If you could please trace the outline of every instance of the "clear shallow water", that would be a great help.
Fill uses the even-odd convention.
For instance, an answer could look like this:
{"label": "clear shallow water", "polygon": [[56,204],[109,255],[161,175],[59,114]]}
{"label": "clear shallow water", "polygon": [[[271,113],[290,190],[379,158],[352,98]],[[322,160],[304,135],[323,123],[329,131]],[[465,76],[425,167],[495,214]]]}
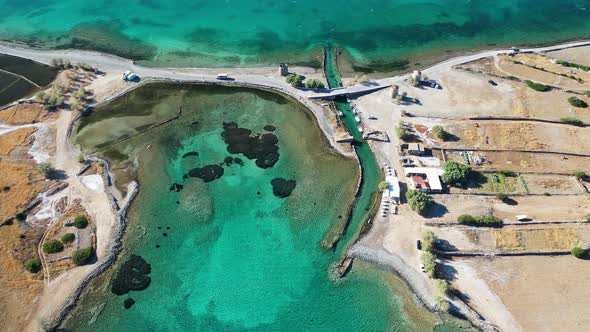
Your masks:
{"label": "clear shallow water", "polygon": [[351,0],[245,1],[227,0],[223,1],[129,0],[99,0],[90,2],[77,0],[34,0],[30,1],[2,0],[0,6],[4,12],[0,20],[0,35],[1,39],[26,41],[35,45],[88,48],[101,50],[158,64],[204,66],[257,65],[281,62],[318,62],[313,51],[319,46],[329,44],[344,47],[351,54],[357,70],[388,70],[403,66],[403,61],[415,56],[427,53],[496,45],[543,43],[574,38],[587,38],[590,34],[590,0],[499,0],[495,1],[481,0]]}
{"label": "clear shallow water", "polygon": [[[357,162],[328,152],[312,116],[298,105],[270,93],[244,89],[196,86],[148,85],[115,102],[113,106],[84,122],[75,140],[89,150],[123,135],[132,135],[147,123],[169,118],[182,106],[182,115],[178,120],[101,151],[112,158],[115,169],[124,164],[125,154],[130,159],[139,158],[141,191],[131,210],[129,228],[125,238],[125,250],[115,269],[132,254],[141,255],[152,265],[152,283],[146,290],[129,294],[138,302],[126,311],[122,305],[127,296],[114,296],[109,290],[110,274],[95,281],[67,324],[66,329],[111,331],[158,330],[366,330],[409,330],[431,324],[409,320],[401,307],[401,301],[389,286],[390,277],[386,272],[358,267],[344,280],[332,281],[328,270],[339,258],[338,254],[322,250],[320,244],[332,228],[345,220],[347,206],[351,203],[358,175]],[[260,132],[267,123],[274,125],[279,139],[280,159],[272,169],[260,169],[241,155],[246,165],[224,166],[225,172],[220,179],[207,183],[195,178],[183,179],[188,169],[222,161],[229,154],[220,136],[223,121],[235,121],[241,126]],[[297,185],[291,196],[283,200],[272,195],[271,179],[279,176],[296,179]],[[169,192],[172,182],[184,183],[184,189],[180,193]],[[183,158],[186,153],[197,151],[200,155]]]}

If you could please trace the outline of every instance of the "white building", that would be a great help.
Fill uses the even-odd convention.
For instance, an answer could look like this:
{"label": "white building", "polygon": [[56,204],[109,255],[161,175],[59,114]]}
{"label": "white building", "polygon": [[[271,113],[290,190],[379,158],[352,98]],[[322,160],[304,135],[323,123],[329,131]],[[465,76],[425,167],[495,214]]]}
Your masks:
{"label": "white building", "polygon": [[408,185],[410,189],[415,189],[420,190],[426,192],[441,192],[443,188],[440,178],[444,172],[441,168],[417,167],[411,167],[409,168],[404,168],[405,175],[408,177]]}
{"label": "white building", "polygon": [[397,177],[391,176],[386,176],[385,183],[386,181],[387,185],[383,192],[383,196],[390,199],[394,200],[399,203],[400,199],[400,189],[399,180]]}

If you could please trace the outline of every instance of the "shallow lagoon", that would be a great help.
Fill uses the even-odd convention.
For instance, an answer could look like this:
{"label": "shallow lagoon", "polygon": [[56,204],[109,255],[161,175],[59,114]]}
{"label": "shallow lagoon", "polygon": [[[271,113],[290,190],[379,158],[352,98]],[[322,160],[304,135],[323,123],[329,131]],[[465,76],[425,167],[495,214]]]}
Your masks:
{"label": "shallow lagoon", "polygon": [[[262,329],[267,330],[385,330],[430,329],[436,319],[421,311],[419,320],[409,318],[402,306],[402,300],[391,288],[391,275],[359,264],[346,279],[334,281],[329,272],[331,266],[338,261],[339,255],[322,249],[320,243],[332,228],[345,221],[348,206],[353,198],[358,176],[357,161],[342,157],[329,150],[311,114],[293,101],[268,92],[238,88],[188,85],[151,84],[130,93],[83,121],[74,141],[91,150],[124,134],[134,138],[102,148],[98,153],[111,156],[115,169],[127,166],[125,159],[138,159],[141,191],[130,213],[124,252],[114,269],[114,273],[131,254],[142,256],[152,267],[150,287],[118,297],[110,292],[111,272],[96,280],[66,325],[69,330],[177,330],[181,329],[220,330]],[[276,127],[280,157],[274,167],[263,169],[242,155],[232,155],[243,160],[244,164],[223,165],[224,173],[220,178],[207,183],[197,178],[182,178],[191,168],[221,162],[230,155],[222,138],[223,123],[232,121],[257,133],[264,133],[266,124]],[[288,198],[280,198],[273,195],[271,180],[278,177],[296,180],[296,187]],[[140,130],[132,127],[158,122],[177,115],[181,106],[183,111],[177,120],[135,136]],[[128,296],[137,301],[130,309],[124,309],[123,302]],[[179,192],[169,190],[174,182],[184,185]]]}

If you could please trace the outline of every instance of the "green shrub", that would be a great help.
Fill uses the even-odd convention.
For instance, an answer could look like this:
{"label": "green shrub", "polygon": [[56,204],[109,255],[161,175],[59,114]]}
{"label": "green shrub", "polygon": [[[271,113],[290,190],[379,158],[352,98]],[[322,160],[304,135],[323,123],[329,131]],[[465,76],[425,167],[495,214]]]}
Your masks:
{"label": "green shrub", "polygon": [[509,197],[507,194],[500,192],[496,194],[496,198],[497,198],[503,202],[504,202],[508,201]]}
{"label": "green shrub", "polygon": [[568,101],[572,106],[580,108],[587,108],[588,106],[588,104],[584,101],[574,96],[572,96],[568,98]]}
{"label": "green shrub", "polygon": [[417,190],[408,190],[406,193],[406,198],[412,210],[420,214],[424,214],[430,207],[433,201],[432,197],[425,193],[421,191]]}
{"label": "green shrub", "polygon": [[87,227],[88,224],[88,220],[86,216],[84,215],[79,215],[74,218],[73,223],[74,226],[79,229],[83,229]]}
{"label": "green shrub", "polygon": [[303,84],[303,77],[300,75],[294,74],[290,74],[286,76],[286,82],[289,84],[294,87],[301,87]]}
{"label": "green shrub", "polygon": [[590,214],[589,212],[586,216],[586,221],[589,222],[590,222]]}
{"label": "green shrub", "polygon": [[94,249],[91,247],[86,247],[88,248],[84,248],[76,250],[72,253],[72,260],[75,265],[83,265],[87,263],[94,253]]}
{"label": "green shrub", "polygon": [[561,118],[560,120],[562,123],[574,125],[579,126],[583,125],[583,122],[580,120],[576,118],[570,117],[563,117],[565,118]]}
{"label": "green shrub", "polygon": [[476,216],[466,215],[462,215],[458,217],[458,221],[460,224],[476,226],[496,226],[504,224],[502,220],[493,215],[486,215]]}
{"label": "green shrub", "polygon": [[472,224],[476,222],[476,218],[470,215],[465,214],[458,217],[458,222],[461,224]]}
{"label": "green shrub", "polygon": [[50,254],[59,252],[63,251],[64,247],[62,243],[58,240],[53,239],[55,240],[50,240],[44,243],[43,246],[43,251],[46,253]]}
{"label": "green shrub", "polygon": [[40,271],[42,267],[42,264],[39,258],[32,258],[34,259],[29,259],[25,262],[24,266],[27,271],[32,273],[36,273]]}
{"label": "green shrub", "polygon": [[446,131],[444,129],[442,126],[437,125],[433,127],[431,131],[436,137],[444,141],[449,138],[450,134]]}
{"label": "green shrub", "polygon": [[534,82],[529,80],[526,80],[524,81],[527,86],[536,91],[543,92],[550,90],[550,86],[549,86],[539,83]]}
{"label": "green shrub", "polygon": [[577,258],[581,259],[584,258],[586,253],[585,250],[579,247],[575,247],[571,249],[571,254]]}
{"label": "green shrub", "polygon": [[581,171],[576,171],[574,174],[574,175],[578,180],[582,180],[586,178],[587,176],[587,174],[585,172]]}
{"label": "green shrub", "polygon": [[27,217],[27,214],[23,211],[21,212],[16,213],[15,218],[19,221],[25,221]]}
{"label": "green shrub", "polygon": [[450,185],[454,185],[456,183],[465,183],[470,175],[471,173],[471,167],[468,165],[459,163],[457,162],[451,161],[444,164],[443,168],[444,172],[442,176],[442,180],[446,183]]}
{"label": "green shrub", "polygon": [[8,218],[4,220],[1,225],[4,226],[8,226],[13,224],[13,222],[14,218]]}
{"label": "green shrub", "polygon": [[64,243],[70,243],[74,241],[75,239],[75,234],[71,233],[67,233],[63,235],[62,234],[61,241]]}
{"label": "green shrub", "polygon": [[56,171],[56,170],[51,164],[47,163],[41,163],[38,167],[38,171],[43,174],[45,178],[49,179],[53,177],[55,175]]}
{"label": "green shrub", "polygon": [[308,88],[317,89],[324,89],[325,87],[324,83],[321,81],[317,79],[310,79],[305,82],[305,86]]}
{"label": "green shrub", "polygon": [[586,96],[590,97],[590,91],[586,91],[585,94]]}
{"label": "green shrub", "polygon": [[562,60],[557,60],[556,63],[566,67],[570,67],[579,69],[585,71],[590,71],[590,67],[583,65],[566,61]]}
{"label": "green shrub", "polygon": [[498,173],[508,177],[512,177],[516,176],[516,173],[514,171],[506,169],[501,169],[503,170],[499,170]]}

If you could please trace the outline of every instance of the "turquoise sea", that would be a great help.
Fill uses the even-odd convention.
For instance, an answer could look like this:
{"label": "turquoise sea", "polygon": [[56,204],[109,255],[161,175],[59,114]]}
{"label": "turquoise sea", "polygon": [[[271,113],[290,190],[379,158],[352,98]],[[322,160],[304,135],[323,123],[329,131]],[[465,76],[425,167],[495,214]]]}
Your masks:
{"label": "turquoise sea", "polygon": [[[127,94],[82,121],[74,143],[109,160],[116,175],[115,186],[136,177],[142,189],[132,208],[122,254],[113,268],[92,283],[64,327],[74,331],[261,330],[284,331],[385,331],[432,330],[441,319],[413,305],[400,282],[389,273],[358,263],[346,279],[333,279],[330,270],[339,261],[343,247],[350,243],[366,211],[354,210],[351,226],[336,250],[326,250],[321,245],[339,233],[346,221],[359,174],[357,162],[330,152],[311,114],[294,101],[263,91],[224,87],[152,84]],[[30,1],[0,0],[0,40],[21,42],[37,47],[94,49],[135,59],[146,65],[195,66],[244,66],[275,64],[279,62],[319,66],[319,50],[326,45],[344,49],[342,72],[392,72],[458,51],[501,46],[541,44],[588,37],[590,29],[590,0],[547,1],[543,0],[452,0],[426,1],[414,0],[288,1],[204,0],[198,1],[128,0],[124,1],[34,0]],[[279,159],[273,167],[263,169],[240,153],[230,153],[222,137],[225,122],[251,130],[251,135],[272,133],[278,140]],[[145,266],[124,272],[126,263],[138,256],[149,264],[149,287],[122,295],[112,294],[113,281],[129,275],[127,282],[146,281]],[[296,181],[291,195],[282,199],[273,194],[272,180],[278,178]],[[360,145],[369,181],[378,181],[378,166],[367,147]],[[209,182],[188,175],[194,168],[223,170],[222,176]],[[359,204],[363,210],[370,204],[372,192],[364,192]],[[124,309],[124,300],[136,301],[129,309]],[[153,124],[172,119],[164,125],[149,130]],[[436,329],[450,331],[455,328],[445,325]],[[341,110],[349,111],[345,102],[340,103]]]}
{"label": "turquoise sea", "polygon": [[308,0],[275,1],[271,0],[204,0],[188,1],[166,0],[99,0],[91,1],[69,0],[33,0],[29,1],[1,0],[0,39],[24,41],[36,46],[89,48],[110,52],[151,63],[171,65],[215,66],[261,65],[281,62],[317,64],[317,48],[328,44],[345,48],[351,57],[355,70],[362,71],[401,69],[415,58],[452,51],[486,47],[539,44],[590,36],[590,0],[437,0],[326,0],[322,1]]}

